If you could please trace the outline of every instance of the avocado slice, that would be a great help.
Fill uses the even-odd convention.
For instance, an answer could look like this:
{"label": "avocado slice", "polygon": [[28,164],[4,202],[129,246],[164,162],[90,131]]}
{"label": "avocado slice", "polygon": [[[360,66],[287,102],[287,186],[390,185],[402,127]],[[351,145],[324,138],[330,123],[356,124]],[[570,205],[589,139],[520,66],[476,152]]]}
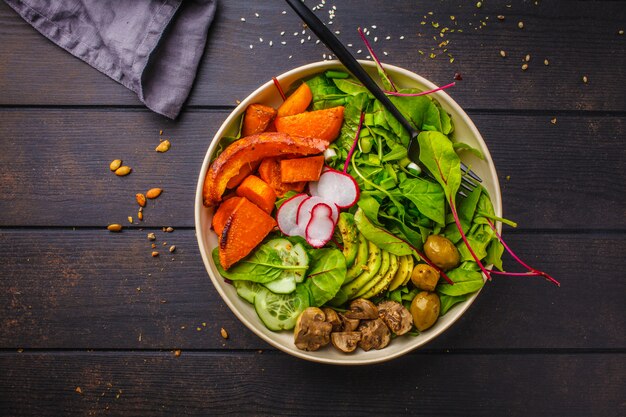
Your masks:
{"label": "avocado slice", "polygon": [[344,285],[352,281],[363,272],[366,265],[368,261],[369,255],[369,246],[368,242],[362,234],[358,231],[358,247],[356,256],[353,265],[347,270],[346,277],[344,281]]}
{"label": "avocado slice", "polygon": [[377,283],[368,291],[360,296],[364,298],[368,299],[377,295],[384,291],[388,287],[390,283],[395,277],[399,268],[400,264],[399,257],[390,253],[390,265],[388,270],[384,277]]}
{"label": "avocado slice", "polygon": [[[381,267],[382,261],[382,252],[374,243],[367,241],[369,254],[367,263],[363,268],[362,273],[355,279],[347,284],[343,284],[342,288],[348,296],[348,299],[352,299],[357,292],[376,275]],[[387,263],[388,261],[388,252],[387,254]]]}
{"label": "avocado slice", "polygon": [[339,219],[337,225],[341,235],[343,243],[343,253],[346,260],[346,265],[348,269],[354,264],[359,247],[359,233],[353,215],[347,212],[343,212],[339,215]]}
{"label": "avocado slice", "polygon": [[354,297],[363,297],[372,288],[385,278],[391,266],[392,262],[396,265],[395,269],[397,269],[397,261],[395,255],[392,254],[385,250],[382,250],[382,261],[381,266],[377,274],[373,277],[360,288],[356,293]]}
{"label": "avocado slice", "polygon": [[413,268],[413,264],[414,264],[412,255],[406,255],[400,257],[399,262],[399,266],[396,274],[389,285],[388,290],[392,291],[401,286],[406,284],[410,278]]}

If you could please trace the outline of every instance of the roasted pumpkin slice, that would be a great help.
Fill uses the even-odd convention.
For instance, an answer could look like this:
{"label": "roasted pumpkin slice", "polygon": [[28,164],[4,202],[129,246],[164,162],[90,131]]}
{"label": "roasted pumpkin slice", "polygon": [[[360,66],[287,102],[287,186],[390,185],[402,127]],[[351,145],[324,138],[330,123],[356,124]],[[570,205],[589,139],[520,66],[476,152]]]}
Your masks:
{"label": "roasted pumpkin slice", "polygon": [[245,257],[266,237],[276,224],[275,220],[263,210],[247,199],[242,197],[224,225],[219,241],[219,248],[218,250],[220,262],[224,269],[228,269],[237,262]]}
{"label": "roasted pumpkin slice", "polygon": [[203,188],[203,202],[205,206],[218,206],[229,180],[238,174],[243,166],[264,158],[285,155],[291,155],[304,156],[322,153],[327,147],[328,143],[320,139],[291,136],[287,134],[278,132],[267,132],[240,139],[230,145],[216,158],[208,169]]}

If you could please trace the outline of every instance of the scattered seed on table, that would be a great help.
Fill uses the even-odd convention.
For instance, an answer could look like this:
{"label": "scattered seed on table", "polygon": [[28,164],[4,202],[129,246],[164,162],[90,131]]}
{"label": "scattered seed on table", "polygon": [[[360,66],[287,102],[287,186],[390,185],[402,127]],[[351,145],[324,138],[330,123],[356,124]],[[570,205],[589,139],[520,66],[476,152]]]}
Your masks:
{"label": "scattered seed on table", "polygon": [[524,57],[525,62],[529,62],[531,60],[531,56],[532,55],[528,54]]}
{"label": "scattered seed on table", "polygon": [[156,237],[154,233],[148,233],[149,234],[147,236],[148,240],[152,241],[156,240]]}
{"label": "scattered seed on table", "polygon": [[142,211],[138,211],[137,218],[138,216],[139,221],[143,221],[143,213]]}
{"label": "scattered seed on table", "polygon": [[128,216],[128,220],[130,224],[131,223],[132,225],[133,221],[133,220],[132,216]]}
{"label": "scattered seed on table", "polygon": [[166,139],[166,140],[163,141],[159,143],[159,144],[155,149],[155,151],[162,153],[166,152],[170,149],[171,145],[170,141]]}
{"label": "scattered seed on table", "polygon": [[175,351],[174,349],[174,353],[173,351],[175,357],[180,357],[181,355],[181,351],[180,349],[176,349]]}
{"label": "scattered seed on table", "polygon": [[123,160],[117,159],[111,162],[109,167],[111,171],[115,172],[121,165]]}
{"label": "scattered seed on table", "polygon": [[523,64],[521,68],[523,71],[527,70],[528,68],[528,64]]}
{"label": "scattered seed on table", "polygon": [[80,386],[78,386],[75,388],[75,392],[82,395],[83,393],[83,392]]}
{"label": "scattered seed on table", "polygon": [[168,227],[164,230],[168,233],[170,233],[174,231],[174,228],[172,227]]}
{"label": "scattered seed on table", "polygon": [[157,257],[159,256],[159,252],[157,251],[152,251],[151,255],[153,256],[151,257]]}
{"label": "scattered seed on table", "polygon": [[544,65],[548,66],[549,64],[549,63],[548,59],[544,59]]}
{"label": "scattered seed on table", "polygon": [[132,170],[133,169],[128,166],[122,166],[115,170],[115,174],[118,176],[125,176],[131,173]]}
{"label": "scattered seed on table", "polygon": [[618,35],[624,35],[624,30],[619,29],[621,30],[618,31]]}
{"label": "scattered seed on table", "polygon": [[137,193],[136,196],[136,200],[140,207],[145,207],[146,203],[146,199],[145,195],[141,193]]}
{"label": "scattered seed on table", "polygon": [[146,194],[146,197],[149,199],[154,199],[160,196],[163,190],[159,188],[151,188],[153,189],[148,190]]}
{"label": "scattered seed on table", "polygon": [[122,225],[120,224],[111,224],[107,226],[107,229],[112,232],[120,232],[122,229]]}
{"label": "scattered seed on table", "polygon": [[480,1],[476,3],[476,7],[479,8],[483,7],[482,6],[482,1],[481,3]]}
{"label": "scattered seed on table", "polygon": [[176,246],[175,245],[172,245],[171,247],[170,245],[169,252],[172,253],[176,250]]}
{"label": "scattered seed on table", "polygon": [[523,29],[524,27],[524,23],[521,21],[518,22],[518,27],[519,29]]}
{"label": "scattered seed on table", "polygon": [[226,330],[222,327],[220,330],[220,333],[223,339],[228,339],[229,336]]}
{"label": "scattered seed on table", "polygon": [[555,124],[557,123],[557,119],[558,118],[554,117],[550,120],[551,124]]}
{"label": "scattered seed on table", "polygon": [[500,50],[500,56],[504,58],[507,56],[506,52],[504,50]]}
{"label": "scattered seed on table", "polygon": [[588,78],[586,75],[582,77],[583,84],[584,83],[588,83]]}
{"label": "scattered seed on table", "polygon": [[154,243],[152,243],[151,246],[152,249],[156,249],[157,247],[158,246]]}
{"label": "scattered seed on table", "polygon": [[502,21],[505,20],[505,16],[503,15],[499,15],[498,14],[497,19]]}

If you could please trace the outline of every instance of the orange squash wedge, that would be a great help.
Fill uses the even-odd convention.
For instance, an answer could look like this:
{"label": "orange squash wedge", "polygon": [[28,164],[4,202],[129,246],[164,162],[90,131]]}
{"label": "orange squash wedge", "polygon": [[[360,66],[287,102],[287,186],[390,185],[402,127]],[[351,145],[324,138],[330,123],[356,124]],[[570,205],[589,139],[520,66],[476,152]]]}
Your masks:
{"label": "orange squash wedge", "polygon": [[218,252],[221,265],[224,269],[228,269],[237,262],[247,256],[267,235],[276,225],[276,221],[264,211],[256,205],[245,198],[241,198],[233,211],[227,220],[220,235]]}
{"label": "orange squash wedge", "polygon": [[274,108],[256,103],[248,106],[245,111],[241,135],[243,137],[263,132],[274,119],[277,113],[277,112]]}
{"label": "orange squash wedge", "polygon": [[281,167],[279,158],[266,158],[260,163],[258,170],[259,176],[272,187],[278,197],[283,197],[287,192],[291,191],[302,192],[306,186],[306,182],[302,182],[286,183],[282,182]]}
{"label": "orange squash wedge", "polygon": [[293,136],[298,136],[315,138],[323,140],[329,144],[335,140],[339,135],[343,121],[344,106],[340,106],[332,108],[302,113],[289,116],[281,117],[276,117],[275,122],[276,130]]}
{"label": "orange squash wedge", "polygon": [[298,114],[306,111],[312,100],[312,94],[310,89],[306,83],[302,83],[279,107],[277,110],[277,117],[283,117]]}
{"label": "orange squash wedge", "polygon": [[229,181],[238,174],[243,166],[265,158],[286,155],[306,156],[321,153],[327,148],[328,143],[322,140],[313,138],[295,137],[279,132],[265,132],[240,139],[228,146],[213,162],[208,169],[203,186],[203,202],[205,206],[215,206],[219,204]]}
{"label": "orange squash wedge", "polygon": [[218,208],[215,212],[212,219],[212,227],[218,236],[221,236],[224,227],[228,219],[240,201],[242,197],[233,197],[224,201]]}
{"label": "orange squash wedge", "polygon": [[269,214],[273,211],[276,198],[276,193],[267,183],[260,178],[254,175],[249,175],[239,186],[236,191],[236,194],[241,197],[245,197]]}

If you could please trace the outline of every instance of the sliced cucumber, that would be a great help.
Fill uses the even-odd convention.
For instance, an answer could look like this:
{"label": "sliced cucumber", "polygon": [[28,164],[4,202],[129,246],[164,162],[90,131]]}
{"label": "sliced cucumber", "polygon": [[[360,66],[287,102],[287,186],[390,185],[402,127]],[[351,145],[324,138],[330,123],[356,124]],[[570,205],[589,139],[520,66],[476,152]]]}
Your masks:
{"label": "sliced cucumber", "polygon": [[296,283],[295,274],[292,273],[292,271],[286,271],[277,279],[263,284],[266,288],[275,293],[280,294],[288,294],[296,290]]}
{"label": "sliced cucumber", "polygon": [[233,284],[236,289],[238,295],[245,300],[252,304],[254,304],[255,297],[259,291],[263,289],[261,285],[257,283],[249,281],[235,280],[237,281],[233,281]]}
{"label": "sliced cucumber", "polygon": [[278,254],[284,265],[295,266],[302,266],[302,270],[292,270],[283,272],[283,273],[279,279],[282,279],[291,276],[298,284],[304,280],[309,263],[309,257],[303,245],[298,243],[294,244],[288,240],[283,238],[277,238],[268,242],[268,245],[274,249]]}
{"label": "sliced cucumber", "polygon": [[256,295],[254,304],[256,311],[259,317],[268,329],[275,331],[284,330],[289,330],[294,328],[298,317],[302,311],[309,306],[309,299],[307,291],[303,288],[299,288],[294,292],[290,294],[275,294],[264,288],[262,288]]}

